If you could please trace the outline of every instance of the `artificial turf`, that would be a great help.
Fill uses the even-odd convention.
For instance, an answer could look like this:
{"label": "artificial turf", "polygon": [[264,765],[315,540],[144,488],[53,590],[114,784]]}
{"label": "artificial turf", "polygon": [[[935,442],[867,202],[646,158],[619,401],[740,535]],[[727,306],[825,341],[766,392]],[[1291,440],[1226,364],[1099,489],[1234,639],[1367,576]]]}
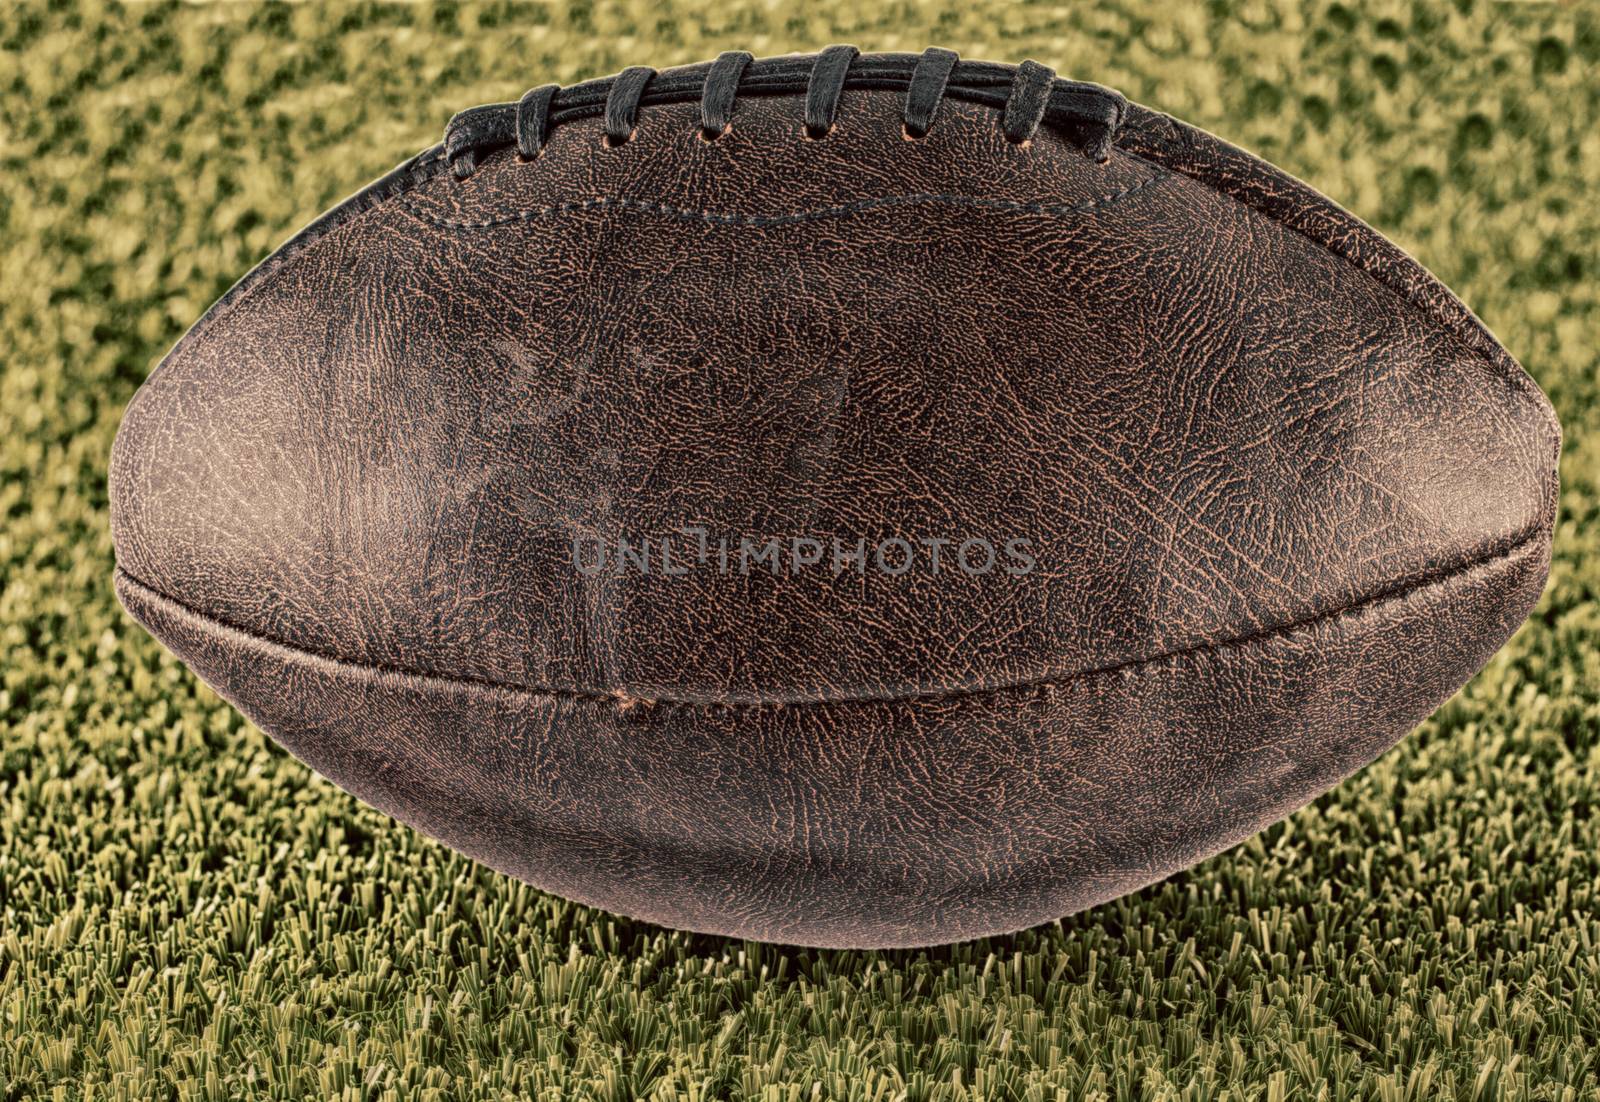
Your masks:
{"label": "artificial turf", "polygon": [[[1600,1098],[1600,603],[1596,285],[1600,261],[1600,10],[1581,3],[1121,3],[1065,7],[938,2],[625,0],[543,6],[306,7],[28,4],[0,9],[0,787],[0,1099],[197,1098],[1370,1099]],[[1110,905],[1025,934],[928,952],[801,952],[676,933],[567,904],[482,869],[360,805],[274,747],[122,615],[111,594],[104,466],[122,407],[162,353],[232,281],[314,214],[439,136],[452,111],[542,84],[703,59],[727,47],[775,54],[838,42],[905,51],[936,43],[997,61],[1032,57],[1213,130],[1302,176],[1395,238],[1463,295],[1551,395],[1568,433],[1552,583],[1533,619],[1479,677],[1401,747],[1286,823],[1189,873]]]}

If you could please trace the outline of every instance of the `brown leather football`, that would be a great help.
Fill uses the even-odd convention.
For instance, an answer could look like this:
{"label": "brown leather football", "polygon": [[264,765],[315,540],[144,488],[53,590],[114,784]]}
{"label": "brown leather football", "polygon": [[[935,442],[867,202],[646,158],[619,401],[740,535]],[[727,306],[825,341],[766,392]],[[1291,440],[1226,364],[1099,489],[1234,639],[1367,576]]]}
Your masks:
{"label": "brown leather football", "polygon": [[818,55],[626,72],[457,115],[444,140],[322,216],[242,280],[177,344],[128,407],[110,463],[117,592],[128,610],[195,672],[298,757],[357,796],[484,863],[563,896],[674,927],[816,946],[910,946],[1015,930],[1097,904],[1181,870],[1278,820],[1392,746],[1484,664],[1534,606],[1548,570],[1560,433],[1547,400],[1465,306],[1391,243],[1300,182],[1208,134],[1046,69],[831,48]]}

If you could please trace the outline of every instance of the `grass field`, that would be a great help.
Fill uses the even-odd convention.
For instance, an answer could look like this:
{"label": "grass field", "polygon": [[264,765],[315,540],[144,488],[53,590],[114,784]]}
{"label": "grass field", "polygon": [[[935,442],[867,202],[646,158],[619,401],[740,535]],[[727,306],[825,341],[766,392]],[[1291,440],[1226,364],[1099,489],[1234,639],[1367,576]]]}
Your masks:
{"label": "grass field", "polygon": [[[1168,0],[1087,5],[629,0],[554,6],[287,7],[6,5],[0,17],[0,1099],[760,1098],[765,1099],[1600,1099],[1600,410],[1596,275],[1600,273],[1600,8],[1580,3],[1181,4]],[[439,136],[452,111],[545,83],[702,59],[731,47],[775,54],[839,41],[907,51],[937,42],[976,58],[1035,58],[1216,131],[1301,175],[1391,235],[1461,293],[1552,396],[1568,434],[1553,580],[1534,618],[1476,680],[1400,748],[1288,822],[1183,876],[1049,928],[934,952],[798,952],[682,935],[569,905],[483,870],[361,806],[272,746],[121,614],[111,593],[104,464],[122,408],[162,353],[234,279],[320,210]]]}

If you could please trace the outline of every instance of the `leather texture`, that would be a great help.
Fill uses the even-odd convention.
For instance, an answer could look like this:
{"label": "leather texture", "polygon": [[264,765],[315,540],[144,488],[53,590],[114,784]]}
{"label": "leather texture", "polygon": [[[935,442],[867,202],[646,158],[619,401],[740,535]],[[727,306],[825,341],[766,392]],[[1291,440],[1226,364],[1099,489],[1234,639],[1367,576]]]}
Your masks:
{"label": "leather texture", "polygon": [[[1371,229],[1267,164],[1162,115],[1134,107],[1105,165],[1047,127],[1024,147],[1004,141],[995,108],[947,100],[921,140],[902,134],[903,92],[847,88],[826,139],[803,137],[803,95],[741,97],[723,138],[703,141],[697,103],[644,106],[632,141],[607,148],[600,117],[560,122],[535,161],[493,151],[462,181],[427,156],[270,260],[183,339],[130,404],[111,461],[111,492],[120,599],[142,624],[284,746],[345,788],[465,853],[562,895],[675,927],[839,947],[929,944],[1018,929],[1134,890],[1238,841],[1311,799],[1394,743],[1472,675],[1528,614],[1547,573],[1560,434],[1544,396],[1451,294]],[[749,539],[1030,541],[1030,571],[829,569],[582,572],[572,545],[670,539],[686,551],[685,526]]]}

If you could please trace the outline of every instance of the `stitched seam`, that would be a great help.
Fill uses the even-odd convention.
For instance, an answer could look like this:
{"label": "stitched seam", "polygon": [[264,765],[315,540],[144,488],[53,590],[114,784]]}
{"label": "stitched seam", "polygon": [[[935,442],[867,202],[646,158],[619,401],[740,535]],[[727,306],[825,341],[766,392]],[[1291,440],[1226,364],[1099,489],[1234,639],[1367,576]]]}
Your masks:
{"label": "stitched seam", "polygon": [[1060,217],[1099,209],[1137,194],[1157,182],[1173,175],[1164,169],[1118,191],[1076,204],[1053,204],[992,199],[948,193],[917,193],[873,198],[822,208],[769,215],[750,215],[690,209],[647,200],[622,197],[608,197],[558,203],[483,221],[462,221],[442,217],[419,209],[403,196],[400,203],[409,214],[434,226],[456,229],[483,229],[602,209],[617,209],[714,224],[751,227],[772,227],[849,216],[887,208],[916,205],[941,205]]}
{"label": "stitched seam", "polygon": [[[335,230],[398,199],[402,208],[422,219],[429,218],[414,209],[406,198],[418,185],[445,171],[442,144],[433,146],[417,156],[409,179],[393,181],[387,195],[372,196],[377,180],[315,220],[330,219],[314,236],[303,240],[291,239],[245,275],[174,344],[163,361],[217,320],[288,260]],[[1224,183],[1214,178],[1171,168],[1148,157],[1125,149],[1115,149],[1137,161],[1204,186],[1293,231],[1363,273],[1423,314],[1429,321],[1452,335],[1463,347],[1503,377],[1505,373],[1491,355],[1468,340],[1459,320],[1442,317],[1424,302],[1358,264],[1332,242],[1319,237],[1227,189]],[[1520,386],[1537,404],[1543,396],[1524,379]],[[1559,425],[1548,413],[1545,418],[1559,435]],[[1412,259],[1411,263],[1431,279],[1436,279]],[[775,95],[800,95],[799,90]],[[1286,175],[1270,163],[1273,171]],[[1377,233],[1368,227],[1362,227],[1369,233]]]}
{"label": "stitched seam", "polygon": [[[398,199],[401,208],[426,222],[433,217],[415,210],[408,198],[418,185],[444,172],[443,145],[436,145],[418,155],[409,178],[393,181],[386,195],[373,196],[377,180],[318,218],[330,220],[314,236],[301,240],[291,239],[245,275],[174,344],[162,361],[227,313],[287,261],[337,229]],[[1222,180],[1169,167],[1145,155],[1122,149],[1114,150],[1170,175],[1179,175],[1231,200],[1296,233],[1375,281],[1450,335],[1469,353],[1491,368],[1502,379],[1507,374],[1488,352],[1469,341],[1461,320],[1442,317],[1416,296],[1356,263],[1332,241],[1317,236],[1229,190]],[[1543,395],[1525,378],[1510,381],[1537,405],[1544,401]],[[1559,441],[1560,426],[1548,411],[1543,417]],[[1410,263],[1435,283],[1436,279],[1412,259]],[[1368,233],[1377,233],[1369,227],[1360,227]],[[447,221],[435,220],[435,224],[450,225]],[[1279,175],[1287,175],[1269,164]]]}
{"label": "stitched seam", "polygon": [[1378,593],[1337,608],[1284,625],[1217,642],[1205,643],[1066,675],[1023,680],[994,686],[936,689],[889,694],[816,698],[715,700],[642,696],[623,689],[608,693],[586,688],[523,685],[486,678],[428,673],[396,666],[348,661],[287,644],[205,614],[139,580],[119,564],[115,571],[129,584],[211,629],[243,637],[258,645],[337,670],[399,677],[448,688],[474,687],[522,695],[618,705],[636,703],[654,708],[716,711],[936,702],[961,698],[1035,694],[1056,688],[1113,676],[1131,678],[1158,666],[1176,667],[1193,660],[1232,651],[1256,648],[1320,626],[1354,619],[1391,604],[1400,603],[1516,557],[1542,539],[1550,529],[1542,523],[1500,551],[1472,558],[1407,586]]}

